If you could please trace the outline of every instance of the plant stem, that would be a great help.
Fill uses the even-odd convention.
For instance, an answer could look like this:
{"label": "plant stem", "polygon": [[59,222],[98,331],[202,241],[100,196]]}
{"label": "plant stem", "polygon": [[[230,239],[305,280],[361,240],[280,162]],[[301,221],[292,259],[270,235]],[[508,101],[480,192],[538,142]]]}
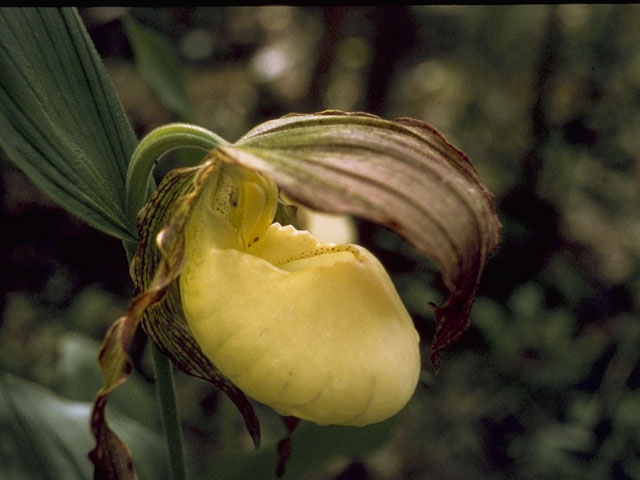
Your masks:
{"label": "plant stem", "polygon": [[179,414],[175,396],[172,365],[169,359],[161,353],[153,342],[150,342],[153,354],[153,359],[156,377],[156,383],[157,393],[160,405],[163,423],[165,438],[169,455],[171,478],[174,480],[186,480],[186,466],[182,441],[182,432]]}
{"label": "plant stem", "polygon": [[139,211],[149,196],[153,170],[160,157],[174,150],[184,148],[193,148],[208,151],[212,150],[221,145],[229,144],[228,142],[209,130],[193,125],[182,123],[174,123],[159,127],[149,133],[141,140],[133,154],[128,168],[126,180],[126,202],[128,217],[134,221]]}

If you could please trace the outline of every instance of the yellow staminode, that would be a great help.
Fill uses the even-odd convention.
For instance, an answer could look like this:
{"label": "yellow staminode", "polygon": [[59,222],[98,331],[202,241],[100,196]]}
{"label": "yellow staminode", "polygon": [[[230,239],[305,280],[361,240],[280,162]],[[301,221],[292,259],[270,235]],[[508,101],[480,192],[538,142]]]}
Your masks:
{"label": "yellow staminode", "polygon": [[417,332],[388,275],[377,259],[367,249],[354,245],[321,244],[308,232],[272,222],[277,205],[277,188],[270,180],[255,172],[226,164],[215,180],[208,182],[186,228],[186,264],[180,279],[181,295],[185,316],[193,334],[203,351],[225,376],[251,397],[271,407],[282,415],[292,415],[321,424],[366,425],[384,420],[395,414],[408,402],[416,387],[420,366]]}

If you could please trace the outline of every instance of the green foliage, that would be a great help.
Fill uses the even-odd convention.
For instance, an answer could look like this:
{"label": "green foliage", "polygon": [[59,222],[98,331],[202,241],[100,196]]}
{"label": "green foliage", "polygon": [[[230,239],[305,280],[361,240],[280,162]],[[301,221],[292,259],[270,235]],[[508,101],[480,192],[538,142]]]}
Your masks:
{"label": "green foliage", "polygon": [[192,107],[185,87],[178,53],[170,40],[153,30],[142,26],[131,17],[125,17],[123,21],[127,35],[134,51],[137,67],[144,78],[152,87],[163,105],[171,111],[176,113],[182,121],[189,121],[192,116]]}
{"label": "green foliage", "polygon": [[[93,468],[87,455],[87,445],[91,445],[93,440],[87,428],[92,404],[67,400],[38,385],[4,374],[0,378],[0,473],[3,478],[21,479],[57,479],[61,478],[83,480],[91,477]],[[162,440],[158,434],[149,430],[130,417],[113,412],[112,421],[118,427],[136,455],[140,479],[165,479],[166,468]]]}
{"label": "green foliage", "polygon": [[[76,12],[71,9],[37,9],[1,8],[0,13],[0,126],[2,132],[0,143],[11,159],[45,192],[66,209],[96,228],[124,240],[134,240],[133,220],[126,216],[124,201],[124,181],[126,168],[136,140],[102,63]],[[74,93],[74,101],[55,93],[62,90]]]}
{"label": "green foliage", "polygon": [[[292,453],[286,465],[286,478],[303,478],[337,457],[360,457],[384,445],[396,424],[392,419],[382,423],[361,428],[332,426],[322,427],[309,423],[300,426],[293,436]],[[257,478],[268,480],[276,480],[277,457],[277,444],[273,443],[253,452],[232,451],[224,454],[217,459],[213,467],[217,479],[224,480],[237,480]],[[212,477],[210,472],[202,476],[202,480]]]}

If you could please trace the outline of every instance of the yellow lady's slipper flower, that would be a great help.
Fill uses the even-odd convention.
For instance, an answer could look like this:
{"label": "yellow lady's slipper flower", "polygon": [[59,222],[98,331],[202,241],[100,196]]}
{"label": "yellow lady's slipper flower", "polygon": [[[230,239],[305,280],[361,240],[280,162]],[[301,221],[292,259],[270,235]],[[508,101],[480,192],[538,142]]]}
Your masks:
{"label": "yellow lady's slipper flower", "polygon": [[186,263],[180,277],[182,305],[187,322],[201,349],[224,375],[249,396],[271,407],[282,415],[290,415],[322,424],[365,425],[385,420],[399,411],[409,400],[415,390],[420,370],[418,334],[388,275],[377,259],[367,249],[351,244],[339,245],[318,242],[309,232],[273,223],[277,205],[278,188],[271,180],[256,172],[226,164],[207,182],[186,226]]}

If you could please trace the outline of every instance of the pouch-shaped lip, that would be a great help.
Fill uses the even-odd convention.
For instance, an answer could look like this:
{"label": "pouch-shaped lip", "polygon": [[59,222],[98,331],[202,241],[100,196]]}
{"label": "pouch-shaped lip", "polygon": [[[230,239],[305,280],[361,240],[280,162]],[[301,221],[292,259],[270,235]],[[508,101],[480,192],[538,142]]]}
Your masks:
{"label": "pouch-shaped lip", "polygon": [[[418,337],[411,320],[386,272],[375,257],[361,246],[320,244],[309,233],[275,223],[270,226],[262,239],[243,251],[232,248],[205,247],[190,259],[189,235],[187,242],[187,262],[181,276],[181,290],[184,313],[194,336],[205,353],[226,376],[249,396],[272,407],[281,414],[297,416],[321,424],[365,425],[386,419],[402,408],[410,398],[416,386],[420,368]],[[191,238],[193,244],[203,246],[202,239]]]}

